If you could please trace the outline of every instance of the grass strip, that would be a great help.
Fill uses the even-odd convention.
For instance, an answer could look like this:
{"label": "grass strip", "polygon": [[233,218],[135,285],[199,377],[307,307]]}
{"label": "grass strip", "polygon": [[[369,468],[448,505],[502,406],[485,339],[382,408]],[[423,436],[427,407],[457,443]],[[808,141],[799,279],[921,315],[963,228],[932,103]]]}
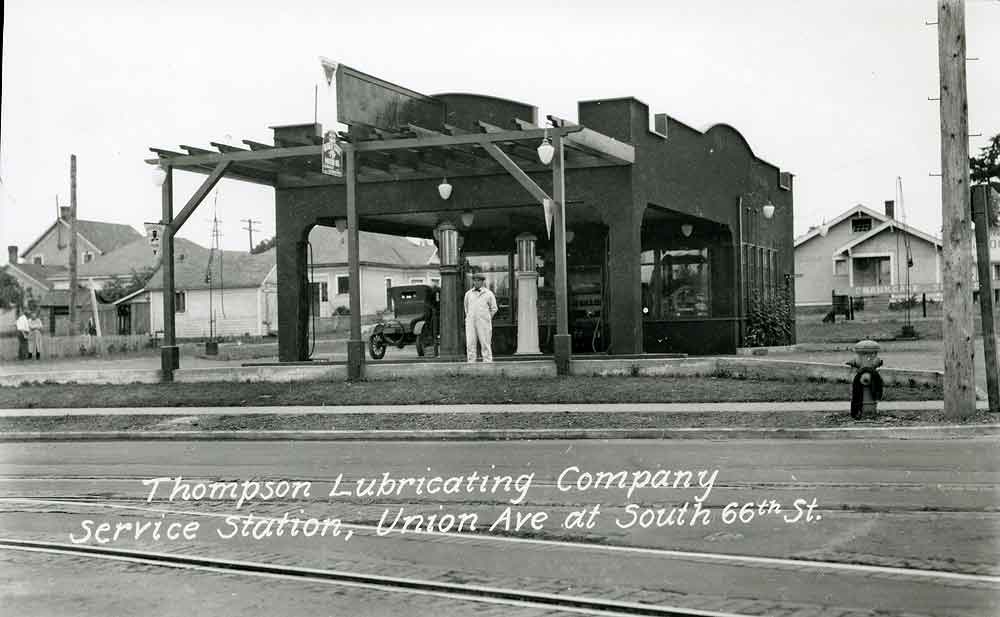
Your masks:
{"label": "grass strip", "polygon": [[[267,383],[250,383],[91,385],[55,384],[26,385],[15,388],[0,388],[0,408],[49,408],[334,405],[447,404],[558,403],[632,403],[846,401],[850,396],[850,385],[830,382],[793,382],[716,377],[587,377],[573,376],[539,379],[484,376],[480,377],[442,377],[431,380],[403,379],[390,381]],[[884,401],[941,400],[944,395],[939,387],[901,386],[886,388]]]}

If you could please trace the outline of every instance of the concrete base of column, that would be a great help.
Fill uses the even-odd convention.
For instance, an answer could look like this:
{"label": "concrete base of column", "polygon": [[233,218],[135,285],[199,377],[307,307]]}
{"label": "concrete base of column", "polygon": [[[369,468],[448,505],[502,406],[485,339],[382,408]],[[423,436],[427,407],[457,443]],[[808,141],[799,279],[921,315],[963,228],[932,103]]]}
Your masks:
{"label": "concrete base of column", "polygon": [[362,369],[364,362],[365,342],[361,340],[349,340],[347,343],[348,359],[347,363],[349,380],[357,380],[362,378]]}
{"label": "concrete base of column", "polygon": [[567,334],[558,334],[554,336],[554,353],[557,372],[558,375],[568,375],[570,371],[571,345],[571,335]]}
{"label": "concrete base of column", "polygon": [[164,381],[173,381],[173,371],[179,368],[179,348],[176,344],[169,346],[161,346],[161,370]]}

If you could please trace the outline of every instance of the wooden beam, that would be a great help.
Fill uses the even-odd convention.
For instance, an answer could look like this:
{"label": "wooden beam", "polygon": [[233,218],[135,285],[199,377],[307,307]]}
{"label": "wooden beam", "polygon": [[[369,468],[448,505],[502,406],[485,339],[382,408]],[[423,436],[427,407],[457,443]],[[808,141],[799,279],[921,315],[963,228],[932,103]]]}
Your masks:
{"label": "wooden beam", "polygon": [[214,153],[194,155],[182,155],[167,159],[162,162],[168,165],[193,166],[198,165],[216,165],[225,161],[233,162],[254,161],[288,158],[314,156],[319,157],[322,146],[315,145],[313,146],[300,146],[284,148],[270,148],[263,150],[247,151],[228,153]]}
{"label": "wooden beam", "polygon": [[484,144],[483,148],[505,168],[531,195],[541,203],[550,198],[546,193],[495,144]]}
{"label": "wooden beam", "polygon": [[189,154],[187,155],[210,154],[217,154],[216,152],[207,149],[196,147],[184,145],[179,146]]}
{"label": "wooden beam", "polygon": [[250,147],[252,151],[269,150],[276,148],[274,145],[265,144],[261,142],[258,142],[250,140],[242,140],[243,143]]}
{"label": "wooden beam", "polygon": [[592,130],[581,127],[576,124],[554,116],[548,116],[559,128],[576,127],[582,129],[566,137],[566,146],[586,152],[598,155],[611,160],[618,164],[632,164],[635,160],[634,146],[617,140]]}
{"label": "wooden beam", "polygon": [[[566,162],[567,168],[574,167],[585,167],[606,166],[610,164],[618,164],[617,161],[609,161],[602,153],[596,152],[591,149],[579,145],[568,138],[564,140],[564,145],[567,149],[566,156]],[[515,123],[523,130],[530,130],[539,128],[537,125],[520,119],[514,119]]]}
{"label": "wooden beam", "polygon": [[[534,167],[542,166],[538,160],[535,147],[511,141],[503,143],[510,148],[514,156],[528,163]],[[476,122],[485,132],[493,134],[498,133],[505,132],[505,129],[488,123],[483,121]]]}
{"label": "wooden beam", "polygon": [[216,142],[210,142],[210,145],[218,149],[222,153],[247,152],[248,150],[234,146],[222,143]]}
{"label": "wooden beam", "polygon": [[202,184],[195,192],[181,211],[170,223],[172,233],[176,233],[200,204],[212,189],[225,174],[227,169],[231,166],[231,161],[222,161],[215,168]]}
{"label": "wooden beam", "polygon": [[161,158],[169,159],[171,158],[188,156],[182,153],[168,150],[158,148],[154,148],[150,147],[149,150],[155,153]]}
{"label": "wooden beam", "polygon": [[[472,133],[456,135],[435,137],[421,137],[380,141],[370,141],[347,144],[358,152],[385,151],[399,149],[458,146],[513,141],[539,141],[543,136],[544,130],[534,130],[532,131],[506,131],[499,133]],[[564,135],[580,131],[582,127],[564,127],[548,129],[549,136]]]}

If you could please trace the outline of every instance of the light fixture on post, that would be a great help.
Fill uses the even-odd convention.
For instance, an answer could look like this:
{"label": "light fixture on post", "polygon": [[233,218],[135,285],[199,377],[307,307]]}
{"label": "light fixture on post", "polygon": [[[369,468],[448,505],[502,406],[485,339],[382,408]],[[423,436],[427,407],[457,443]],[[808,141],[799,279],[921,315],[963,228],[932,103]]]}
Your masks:
{"label": "light fixture on post", "polygon": [[769,199],[768,202],[762,207],[762,211],[764,218],[769,220],[773,217],[775,210],[775,206]]}
{"label": "light fixture on post", "polygon": [[685,223],[681,225],[681,231],[684,237],[690,237],[693,232],[693,225],[689,223]]}
{"label": "light fixture on post", "polygon": [[567,244],[572,243],[575,237],[575,232],[571,229],[567,229],[565,233],[566,242]]}
{"label": "light fixture on post", "polygon": [[471,210],[464,210],[461,215],[461,221],[464,227],[469,227],[473,224],[475,215]]}
{"label": "light fixture on post", "polygon": [[154,186],[161,187],[166,179],[166,172],[162,166],[156,165],[153,169],[151,178]]}
{"label": "light fixture on post", "polygon": [[440,197],[444,200],[448,200],[452,193],[452,186],[445,177],[442,181],[438,186],[438,190]]}
{"label": "light fixture on post", "polygon": [[543,165],[549,165],[553,159],[554,153],[554,148],[548,135],[546,129],[542,142],[537,148],[537,154],[540,161]]}
{"label": "light fixture on post", "polygon": [[338,232],[343,233],[347,230],[347,219],[342,217],[337,217],[335,220],[335,226]]}

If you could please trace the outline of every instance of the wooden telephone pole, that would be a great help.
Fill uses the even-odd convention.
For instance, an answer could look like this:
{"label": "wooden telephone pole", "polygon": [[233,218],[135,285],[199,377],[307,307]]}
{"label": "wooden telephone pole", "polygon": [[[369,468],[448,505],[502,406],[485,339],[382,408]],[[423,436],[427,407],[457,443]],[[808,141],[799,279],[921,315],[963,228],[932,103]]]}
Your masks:
{"label": "wooden telephone pole", "polygon": [[77,271],[77,234],[76,155],[72,154],[70,160],[71,164],[70,208],[70,219],[69,260],[70,282],[69,305],[69,335],[74,336],[77,332],[77,322],[78,316],[76,303],[78,282]]}
{"label": "wooden telephone pole", "polygon": [[971,225],[968,130],[968,106],[966,82],[965,0],[938,0],[938,26],[940,93],[940,109],[943,235],[943,328],[944,350],[944,414],[952,419],[970,416],[975,412],[974,355],[972,232]]}

